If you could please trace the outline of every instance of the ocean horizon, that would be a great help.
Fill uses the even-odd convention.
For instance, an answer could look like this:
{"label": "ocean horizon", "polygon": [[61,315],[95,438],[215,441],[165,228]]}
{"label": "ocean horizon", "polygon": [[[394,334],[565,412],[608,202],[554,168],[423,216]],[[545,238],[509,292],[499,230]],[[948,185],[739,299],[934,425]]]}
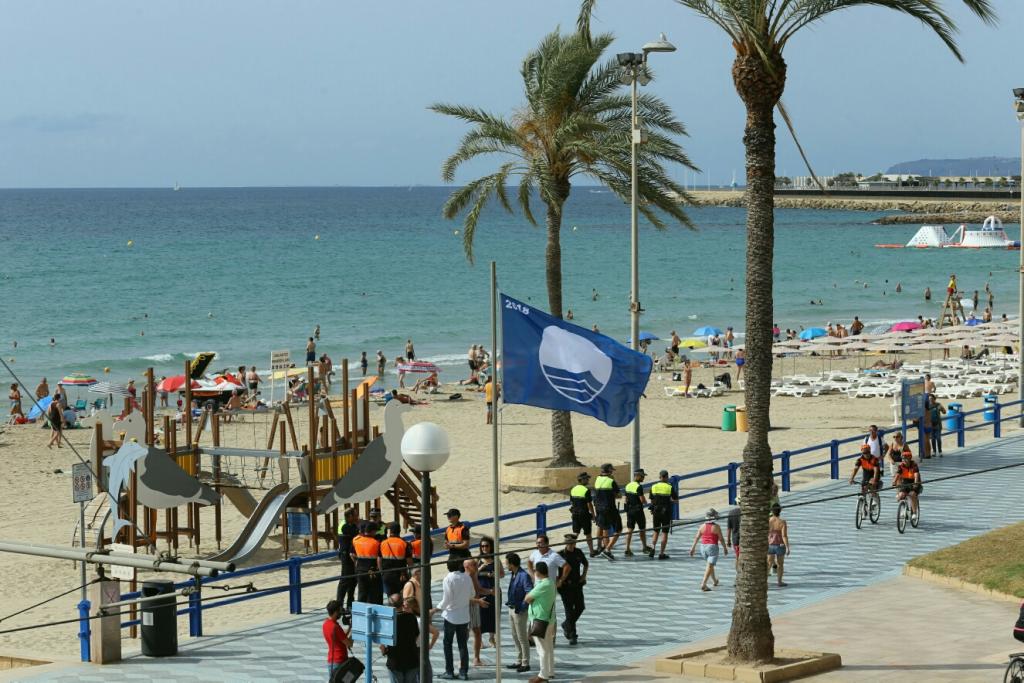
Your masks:
{"label": "ocean horizon", "polygon": [[[27,385],[79,371],[118,381],[137,376],[151,364],[159,374],[179,374],[185,360],[201,350],[217,352],[214,368],[269,364],[270,350],[288,348],[301,364],[306,338],[321,325],[320,351],[356,364],[362,350],[372,359],[379,348],[392,361],[412,338],[419,356],[441,364],[443,382],[465,377],[465,352],[472,343],[489,344],[488,262],[496,259],[500,290],[547,310],[544,276],[545,230],[492,204],[485,210],[477,230],[474,265],[468,262],[462,248],[461,221],[444,221],[440,210],[452,187],[405,185],[388,187],[162,188],[0,189],[0,233],[6,248],[0,263],[0,298],[5,302],[1,353]],[[781,209],[776,211],[775,317],[782,328],[848,322],[856,314],[870,326],[922,316],[938,318],[948,273],[957,272],[963,290],[982,290],[987,282],[995,294],[995,315],[1016,313],[1018,252],[996,250],[882,250],[873,244],[908,241],[918,226],[871,226],[872,212]],[[665,339],[673,328],[685,337],[700,325],[733,326],[742,336],[745,210],[725,207],[689,208],[696,231],[675,227],[662,231],[641,223],[641,328]],[[562,231],[564,300],[578,324],[626,341],[629,327],[629,206],[604,188],[577,185],[567,205]],[[924,287],[932,287],[933,301],[924,303]]]}

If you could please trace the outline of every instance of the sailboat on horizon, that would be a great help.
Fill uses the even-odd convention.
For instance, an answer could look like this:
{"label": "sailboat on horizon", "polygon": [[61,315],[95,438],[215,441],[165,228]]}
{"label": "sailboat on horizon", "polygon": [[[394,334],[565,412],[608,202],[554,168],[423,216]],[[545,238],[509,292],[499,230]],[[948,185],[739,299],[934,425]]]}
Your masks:
{"label": "sailboat on horizon", "polygon": [[182,189],[178,182],[176,181],[173,188],[173,191],[177,192],[181,190]]}

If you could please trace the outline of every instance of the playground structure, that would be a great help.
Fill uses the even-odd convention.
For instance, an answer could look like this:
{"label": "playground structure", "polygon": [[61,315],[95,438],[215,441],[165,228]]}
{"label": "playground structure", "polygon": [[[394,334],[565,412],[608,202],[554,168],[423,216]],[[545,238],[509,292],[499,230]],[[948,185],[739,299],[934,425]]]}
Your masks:
{"label": "playground structure", "polygon": [[[85,529],[76,529],[75,539],[80,545],[83,532],[101,548],[117,541],[153,552],[161,539],[176,557],[182,538],[198,552],[202,537],[202,507],[213,507],[213,539],[218,550],[207,559],[238,563],[253,555],[278,527],[285,559],[289,553],[289,534],[303,538],[307,553],[337,547],[338,510],[362,503],[366,517],[371,506],[381,507],[381,494],[392,505],[394,521],[408,527],[420,525],[421,474],[401,463],[401,452],[383,453],[380,429],[370,424],[369,381],[364,381],[351,388],[346,358],[341,363],[341,413],[317,392],[307,404],[297,407],[287,400],[267,410],[216,411],[211,405],[199,411],[195,424],[189,416],[179,424],[169,415],[162,415],[158,431],[153,368],[147,369],[140,401],[125,397],[123,418],[107,427],[110,417],[98,416],[90,448],[99,494],[87,508]],[[142,482],[136,470],[124,475],[124,492],[119,481],[108,481],[111,458],[134,440],[148,448],[148,458],[167,457],[200,487],[207,486],[218,495],[206,495],[209,505],[164,496],[166,507],[149,507],[140,497],[153,501],[152,482]],[[225,420],[257,421],[268,418],[265,448],[227,447],[221,441]],[[225,546],[223,536],[223,505],[226,498],[247,520],[240,533]],[[385,424],[397,429],[400,442],[402,424],[398,414],[409,408],[396,403],[393,407],[385,406]],[[362,457],[366,461],[357,473],[363,484],[353,489],[346,477]],[[307,410],[305,435],[299,435],[295,410]],[[431,490],[431,527],[437,524],[437,493]],[[193,398],[189,382],[183,383],[184,406],[191,406]],[[308,387],[316,387],[313,367],[306,368]],[[385,454],[384,466],[368,467]],[[375,472],[376,480],[367,482],[367,472]],[[199,444],[208,431],[210,445]],[[119,530],[109,520],[124,520]],[[257,491],[267,491],[259,501],[253,494]],[[186,377],[192,372],[192,364],[186,361]],[[119,490],[108,493],[108,482]],[[349,491],[341,500],[338,491]]]}

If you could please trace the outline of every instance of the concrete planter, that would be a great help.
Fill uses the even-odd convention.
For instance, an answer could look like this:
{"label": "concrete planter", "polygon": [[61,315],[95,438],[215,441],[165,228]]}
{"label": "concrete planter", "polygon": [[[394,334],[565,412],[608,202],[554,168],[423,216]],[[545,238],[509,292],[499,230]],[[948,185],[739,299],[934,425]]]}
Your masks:
{"label": "concrete planter", "polygon": [[[502,471],[502,487],[505,492],[512,491],[539,493],[565,493],[576,483],[579,472],[586,471],[594,478],[600,473],[600,465],[594,466],[549,468],[544,466],[550,459],[542,458],[504,463]],[[614,464],[616,468],[616,477],[622,486],[629,480],[629,464]]]}

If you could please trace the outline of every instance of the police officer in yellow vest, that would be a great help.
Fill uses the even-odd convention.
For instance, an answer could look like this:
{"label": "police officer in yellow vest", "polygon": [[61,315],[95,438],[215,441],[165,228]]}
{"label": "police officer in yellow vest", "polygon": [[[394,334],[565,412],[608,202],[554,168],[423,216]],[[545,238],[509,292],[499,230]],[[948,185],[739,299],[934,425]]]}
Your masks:
{"label": "police officer in yellow vest", "polygon": [[643,484],[646,474],[641,467],[634,472],[634,480],[626,484],[624,488],[625,496],[626,526],[627,532],[624,555],[628,557],[632,557],[631,542],[634,528],[638,528],[644,554],[649,554],[649,548],[647,544],[646,529],[646,517],[643,509],[647,504],[644,493]]}
{"label": "police officer in yellow vest", "polygon": [[620,488],[614,478],[614,466],[608,462],[601,466],[601,474],[596,478],[594,486],[594,504],[598,529],[598,546],[600,553],[609,560],[615,559],[611,551],[618,539],[621,532],[621,517],[617,509],[616,500],[621,497]]}
{"label": "police officer in yellow vest", "polygon": [[659,474],[659,481],[652,485],[650,492],[652,508],[652,528],[653,532],[651,544],[647,554],[653,558],[660,533],[661,541],[659,559],[664,560],[669,558],[665,551],[672,522],[673,502],[678,500],[678,493],[674,486],[669,482],[669,474],[667,470],[661,470]]}
{"label": "police officer in yellow vest", "polygon": [[590,475],[585,471],[578,474],[577,479],[578,484],[571,488],[569,494],[572,525],[572,534],[584,533],[590,553],[590,557],[596,557],[600,550],[595,550],[592,535],[592,527],[594,516],[594,509],[592,493],[589,487]]}

